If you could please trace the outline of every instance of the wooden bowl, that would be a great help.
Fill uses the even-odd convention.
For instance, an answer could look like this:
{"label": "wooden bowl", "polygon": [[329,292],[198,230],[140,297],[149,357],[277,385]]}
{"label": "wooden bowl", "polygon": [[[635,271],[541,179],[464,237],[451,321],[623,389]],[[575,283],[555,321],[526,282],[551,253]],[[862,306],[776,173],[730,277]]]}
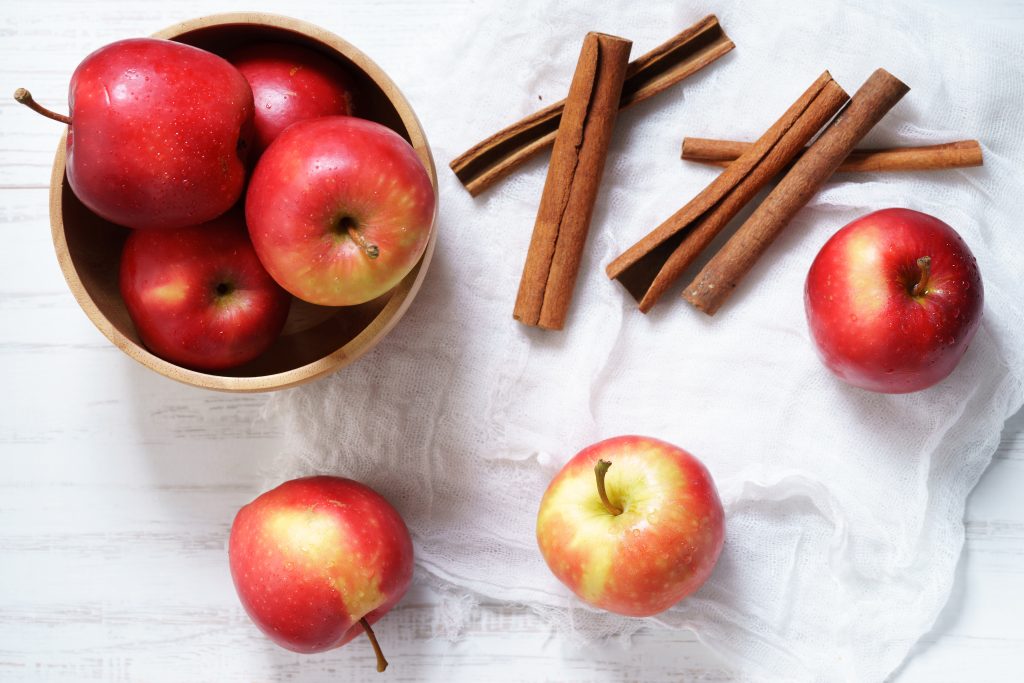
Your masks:
{"label": "wooden bowl", "polygon": [[[184,368],[155,356],[142,345],[119,293],[118,276],[121,248],[130,230],[98,218],[73,195],[65,174],[65,135],[58,148],[51,178],[50,205],[52,234],[57,257],[70,289],[87,316],[110,341],[135,360],[166,377],[203,388],[237,392],[271,391],[303,383],[344,367],[374,347],[400,319],[417,292],[429,265],[436,239],[436,207],[427,249],[419,263],[396,288],[374,301],[358,306],[338,308],[316,306],[294,299],[284,331],[271,348],[254,361],[223,372],[203,372]],[[204,17],[176,24],[154,35],[222,53],[241,44],[259,41],[291,42],[310,47],[341,63],[352,74],[359,116],[382,123],[408,139],[424,164],[437,194],[436,171],[424,131],[405,98],[379,66],[345,40],[312,24],[281,16],[258,13],[233,13]]]}

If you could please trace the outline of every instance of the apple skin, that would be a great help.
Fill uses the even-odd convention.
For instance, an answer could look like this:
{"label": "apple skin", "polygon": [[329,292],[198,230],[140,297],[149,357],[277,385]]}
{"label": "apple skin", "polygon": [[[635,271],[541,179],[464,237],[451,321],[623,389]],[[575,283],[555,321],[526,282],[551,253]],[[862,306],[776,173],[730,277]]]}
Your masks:
{"label": "apple skin", "polygon": [[313,50],[298,45],[282,43],[263,43],[243,46],[228,53],[226,57],[244,76],[252,88],[255,104],[255,155],[261,154],[284,129],[298,121],[330,115],[352,115],[352,79],[340,64]]}
{"label": "apple skin", "polygon": [[[827,241],[810,267],[805,286],[805,308],[810,331],[822,361],[838,378],[863,389],[884,393],[906,393],[929,388],[949,375],[964,355],[980,323],[983,309],[983,286],[977,262],[964,240],[947,224],[927,214],[908,209],[892,208],[871,213],[848,224]],[[911,292],[921,276],[918,258],[930,258],[930,272],[923,293],[916,297]]]}
{"label": "apple skin", "polygon": [[144,344],[155,354],[174,363],[196,369],[218,370],[237,366],[255,358],[268,348],[279,335],[289,311],[291,297],[275,283],[262,266],[249,240],[240,209],[201,225],[185,228],[131,232],[123,249],[120,270],[120,290],[131,318]]}
{"label": "apple skin", "polygon": [[67,178],[75,194],[91,211],[114,223],[137,229],[186,227],[203,223],[228,211],[241,196],[245,179],[247,154],[252,140],[253,97],[246,79],[227,61],[209,52],[168,40],[144,38],[119,41],[96,50],[82,61],[70,79],[69,100],[72,121],[67,136]]}
{"label": "apple skin", "polygon": [[[724,513],[712,478],[702,463],[686,451],[663,441],[643,436],[620,436],[593,444],[573,457],[551,482],[541,501],[536,533],[541,552],[553,574],[588,604],[623,615],[643,617],[661,613],[698,589],[712,573],[724,542]],[[599,497],[594,469],[599,459],[612,463],[604,479],[609,500],[624,510],[617,516],[606,510]]]}
{"label": "apple skin", "polygon": [[[354,117],[320,117],[291,125],[273,142],[257,163],[246,196],[246,217],[253,243],[265,267],[280,285],[300,299],[323,306],[354,306],[374,299],[394,288],[415,267],[427,245],[435,208],[435,194],[428,175],[411,145],[395,132],[379,124]],[[368,244],[378,249],[377,257],[371,257],[364,247]],[[352,235],[364,242],[362,247]]]}
{"label": "apple skin", "polygon": [[373,625],[405,595],[413,576],[413,548],[409,533],[400,515],[381,495],[357,481],[329,476],[315,476],[289,481],[261,495],[240,510],[231,526],[229,555],[232,578],[242,604],[256,625],[275,643],[295,652],[312,653],[339,647],[364,632],[359,620],[364,617]]}

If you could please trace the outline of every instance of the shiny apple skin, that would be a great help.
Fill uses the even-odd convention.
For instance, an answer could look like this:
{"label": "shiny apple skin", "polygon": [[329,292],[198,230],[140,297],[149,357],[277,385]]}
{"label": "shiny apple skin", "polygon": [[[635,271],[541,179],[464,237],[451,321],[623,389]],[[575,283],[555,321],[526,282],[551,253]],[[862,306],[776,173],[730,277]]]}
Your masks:
{"label": "shiny apple skin", "polygon": [[[184,228],[131,232],[123,249],[120,270],[120,290],[131,318],[145,346],[156,355],[179,365],[202,370],[220,370],[240,365],[257,357],[273,343],[283,328],[292,298],[272,280],[259,261],[248,237],[241,211],[236,210],[202,225]],[[219,291],[217,286],[227,287],[230,291]]]}
{"label": "shiny apple skin", "polygon": [[413,575],[413,548],[409,532],[398,512],[379,494],[357,481],[329,476],[316,476],[289,481],[263,494],[239,511],[232,526],[229,544],[230,567],[234,584],[245,610],[260,629],[278,645],[297,652],[312,653],[339,647],[364,632],[358,621],[364,617],[373,625],[405,595]]}
{"label": "shiny apple skin", "polygon": [[143,38],[115,42],[88,55],[75,71],[70,82],[69,101],[72,121],[67,138],[67,179],[76,196],[94,213],[114,223],[137,229],[186,227],[206,222],[228,211],[241,196],[245,179],[247,154],[252,140],[253,97],[246,79],[229,62],[205,50],[167,40]]}
{"label": "shiny apple skin", "polygon": [[[712,479],[704,465],[688,452],[663,441],[643,436],[620,436],[591,445],[572,458],[551,482],[540,504],[536,534],[541,553],[555,576],[588,604],[622,615],[644,617],[663,612],[697,590],[711,574],[724,543],[724,512]],[[624,511],[615,516],[603,506],[598,493],[594,469],[600,459],[611,462],[605,481],[609,501]]]}
{"label": "shiny apple skin", "polygon": [[[909,209],[893,208],[871,213],[848,224],[827,241],[812,264],[805,284],[805,307],[810,332],[823,363],[839,378],[862,389],[884,393],[908,393],[933,386],[951,373],[965,353],[982,319],[984,292],[977,261],[962,238],[949,225],[929,215]],[[910,294],[920,276],[919,257],[930,257],[930,277],[922,296]]]}
{"label": "shiny apple skin", "polygon": [[228,53],[226,57],[244,76],[252,88],[255,105],[255,155],[261,154],[284,129],[298,121],[330,115],[353,115],[352,79],[340,64],[313,50],[297,45],[281,43],[261,43],[243,46]]}
{"label": "shiny apple skin", "polygon": [[[271,145],[257,163],[246,196],[246,215],[251,237],[262,262],[278,283],[297,297],[311,303],[329,306],[355,305],[375,299],[395,287],[417,264],[427,245],[435,207],[435,197],[429,176],[409,143],[387,127],[362,119],[341,116],[316,118],[291,125]],[[379,249],[379,256],[372,258],[342,229],[343,219],[352,221],[359,235]]]}

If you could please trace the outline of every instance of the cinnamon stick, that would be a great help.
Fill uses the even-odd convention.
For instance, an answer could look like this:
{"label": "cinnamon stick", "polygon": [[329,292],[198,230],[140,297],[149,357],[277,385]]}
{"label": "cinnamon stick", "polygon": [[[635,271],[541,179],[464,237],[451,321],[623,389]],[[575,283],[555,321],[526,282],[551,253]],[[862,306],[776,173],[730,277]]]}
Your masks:
{"label": "cinnamon stick", "polygon": [[[926,146],[898,147],[883,149],[856,149],[837,167],[836,172],[907,171],[938,170],[980,166],[984,164],[982,151],[978,140],[963,140],[953,142]],[[750,147],[752,143],[727,140],[685,137],[682,146],[682,159],[717,166],[726,167]]]}
{"label": "cinnamon stick", "polygon": [[631,41],[601,33],[588,33],[585,38],[560,122],[532,237],[513,313],[514,318],[527,325],[551,329],[563,329],[571,299],[616,117],[628,63]]}
{"label": "cinnamon stick", "polygon": [[[630,63],[622,90],[619,107],[623,108],[641,101],[661,92],[711,63],[735,47],[713,15],[709,15],[687,29]],[[476,196],[538,152],[553,143],[566,101],[561,100],[498,132],[469,149],[450,163],[450,167],[472,196]]]}
{"label": "cinnamon stick", "polygon": [[794,165],[751,216],[713,257],[684,291],[684,298],[698,309],[712,316],[732,293],[736,286],[799,210],[806,204],[872,127],[909,91],[909,87],[883,69],[877,69],[852,98],[846,108]]}
{"label": "cinnamon stick", "polygon": [[721,230],[804,146],[841,108],[849,97],[826,70],[799,98],[740,158],[691,201],[607,266],[606,271],[609,277],[620,281],[639,302],[640,311],[647,312]]}

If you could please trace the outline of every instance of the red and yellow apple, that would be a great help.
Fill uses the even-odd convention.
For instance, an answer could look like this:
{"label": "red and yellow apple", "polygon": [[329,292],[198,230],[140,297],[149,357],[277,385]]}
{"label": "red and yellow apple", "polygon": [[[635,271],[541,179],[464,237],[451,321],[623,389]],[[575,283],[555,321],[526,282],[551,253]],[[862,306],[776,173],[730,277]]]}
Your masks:
{"label": "red and yellow apple", "polygon": [[256,498],[238,512],[230,531],[229,552],[231,574],[243,607],[259,628],[278,645],[297,652],[312,653],[340,647],[365,631],[378,655],[378,671],[387,666],[371,628],[407,592],[413,573],[413,548],[409,532],[398,512],[379,494],[359,482],[331,476],[316,476],[288,481]]}
{"label": "red and yellow apple", "polygon": [[236,366],[256,358],[273,343],[282,329],[290,307],[291,297],[273,281],[260,262],[249,240],[241,211],[232,211],[203,225],[174,229],[135,231],[130,234],[123,249],[120,267],[120,290],[130,316],[145,346],[158,356],[178,364],[197,369],[216,370]]}
{"label": "red and yellow apple", "polygon": [[281,43],[256,43],[237,48],[226,55],[227,59],[241,72],[252,88],[255,105],[255,155],[261,154],[282,131],[292,124],[302,120],[331,115],[351,115],[353,111],[351,78],[341,65],[314,50],[293,44]]}
{"label": "red and yellow apple", "polygon": [[19,90],[15,98],[42,113],[68,124],[66,174],[75,195],[94,213],[112,222],[132,228],[178,228],[204,223],[228,211],[242,194],[253,127],[253,95],[243,75],[223,58],[201,49],[168,40],[143,38],[117,41],[90,53],[73,72],[69,89],[70,119],[35,105],[27,91]]}
{"label": "red and yellow apple", "polygon": [[724,512],[711,476],[701,462],[683,449],[653,438],[638,436],[620,436],[591,445],[572,458],[551,482],[540,504],[536,533],[541,552],[553,574],[588,604],[619,614],[642,617],[660,613],[697,590],[711,574],[724,542]]}
{"label": "red and yellow apple", "polygon": [[270,146],[257,163],[246,196],[246,217],[253,243],[265,267],[280,285],[297,297],[311,303],[330,306],[356,305],[375,299],[395,287],[415,266],[426,248],[435,209],[435,197],[430,178],[411,145],[397,133],[377,123],[352,117],[333,116],[306,120],[289,126]]}
{"label": "red and yellow apple", "polygon": [[949,225],[929,215],[908,209],[892,208],[871,213],[848,224],[827,241],[812,264],[805,285],[805,307],[811,336],[825,365],[842,380],[861,388],[882,393],[905,393],[929,388],[949,375],[964,355],[980,323],[983,307],[983,286],[977,262],[964,240]]}

